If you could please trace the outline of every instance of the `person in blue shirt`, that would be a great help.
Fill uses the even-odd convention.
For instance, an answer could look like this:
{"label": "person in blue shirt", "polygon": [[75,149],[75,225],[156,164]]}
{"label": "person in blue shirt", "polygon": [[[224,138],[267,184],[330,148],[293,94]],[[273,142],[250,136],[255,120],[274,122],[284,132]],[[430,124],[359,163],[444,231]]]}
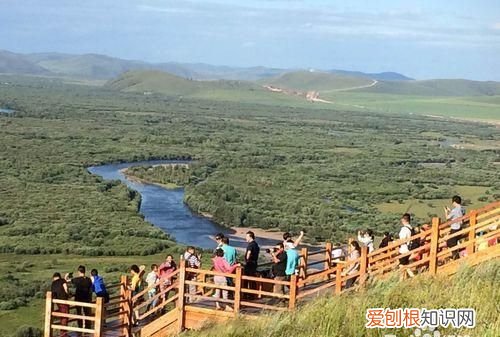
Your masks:
{"label": "person in blue shirt", "polygon": [[92,292],[94,292],[97,298],[98,297],[102,297],[104,301],[104,303],[108,303],[109,301],[109,295],[106,289],[106,287],[104,281],[102,277],[98,275],[98,271],[96,269],[92,269],[91,272],[92,288]]}
{"label": "person in blue shirt", "polygon": [[287,257],[287,261],[286,268],[285,272],[288,279],[293,275],[296,273],[297,268],[299,261],[299,254],[297,250],[295,248],[294,242],[290,239],[286,242],[285,246],[285,250]]}

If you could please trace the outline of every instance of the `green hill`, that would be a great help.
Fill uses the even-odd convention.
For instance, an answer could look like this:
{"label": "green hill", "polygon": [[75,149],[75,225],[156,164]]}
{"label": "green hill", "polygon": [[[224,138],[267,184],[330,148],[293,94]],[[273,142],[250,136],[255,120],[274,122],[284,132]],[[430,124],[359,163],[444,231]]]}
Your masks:
{"label": "green hill", "polygon": [[0,73],[13,74],[17,74],[46,75],[50,74],[50,71],[22,57],[19,57],[19,54],[12,53],[7,51],[0,50]]}
{"label": "green hill", "polygon": [[[414,334],[414,329],[366,329],[366,310],[370,308],[424,308],[429,309],[452,308],[474,308],[476,312],[476,328],[470,329],[438,328],[440,335],[457,335],[475,337],[500,337],[500,317],[499,313],[500,293],[497,288],[500,283],[500,261],[496,260],[481,265],[475,269],[465,268],[453,277],[442,277],[418,276],[411,280],[399,281],[397,277],[390,280],[369,285],[366,291],[337,296],[326,296],[311,303],[293,313],[269,314],[250,321],[236,320],[223,325],[215,325],[199,332],[190,332],[185,335],[189,337],[290,337],[330,336],[335,337],[380,337],[386,335],[409,336]],[[431,336],[437,336],[434,332]]]}
{"label": "green hill", "polygon": [[185,79],[165,72],[155,71],[131,71],[125,73],[116,79],[109,81],[106,85],[106,87],[121,91],[132,92],[148,92],[176,96],[182,95],[183,96],[199,97],[211,93],[218,97],[218,94],[224,93],[228,94],[248,91],[265,92],[263,88],[251,82],[222,80],[212,81],[202,81]]}
{"label": "green hill", "polygon": [[341,75],[323,72],[303,71],[299,71],[295,72],[290,72],[268,80],[260,81],[263,83],[275,87],[292,90],[307,91],[332,91],[365,86],[372,84],[374,80],[366,77]]}
{"label": "green hill", "polygon": [[374,86],[357,90],[357,92],[364,92],[409,95],[432,96],[469,96],[496,95],[500,95],[500,82],[486,81],[476,81],[460,79],[436,79],[434,80],[410,81],[389,81],[379,82]]}

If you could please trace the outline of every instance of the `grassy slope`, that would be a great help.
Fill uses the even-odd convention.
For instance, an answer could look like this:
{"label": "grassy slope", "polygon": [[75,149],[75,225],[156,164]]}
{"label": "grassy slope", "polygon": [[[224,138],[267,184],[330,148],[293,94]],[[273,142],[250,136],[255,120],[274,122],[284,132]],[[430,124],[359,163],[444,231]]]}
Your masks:
{"label": "grassy slope", "polygon": [[[199,332],[186,333],[186,336],[221,337],[290,337],[328,336],[335,337],[379,337],[389,333],[399,336],[409,336],[413,330],[382,330],[365,328],[365,316],[367,308],[425,308],[429,309],[450,308],[473,308],[477,310],[476,328],[459,330],[439,328],[441,335],[467,335],[471,337],[495,337],[500,335],[500,318],[498,306],[500,295],[498,287],[500,280],[500,261],[496,260],[481,265],[475,269],[465,267],[456,275],[451,278],[447,277],[432,278],[424,275],[405,281],[399,281],[397,277],[390,280],[369,285],[367,291],[334,297],[321,298],[293,313],[285,313],[278,315],[268,315],[252,321],[233,321],[223,326],[217,325]],[[463,295],[465,289],[468,295]]]}
{"label": "grassy slope", "polygon": [[355,91],[320,94],[322,98],[330,100],[339,105],[343,104],[345,108],[372,111],[394,113],[410,113],[428,115],[436,115],[450,117],[473,119],[500,120],[500,96],[461,96],[457,97],[431,96],[424,96],[382,93],[369,93],[356,90]]}
{"label": "grassy slope", "polygon": [[482,120],[500,120],[500,96],[477,96],[489,93],[500,93],[500,85],[496,82],[479,82],[460,80],[441,80],[405,82],[380,82],[371,88],[348,91],[338,91],[343,89],[372,83],[372,79],[313,72],[298,72],[288,73],[274,79],[259,82],[279,87],[300,90],[319,90],[321,98],[331,101],[334,104],[310,103],[300,97],[278,93],[268,92],[258,85],[250,82],[236,81],[191,81],[167,73],[155,71],[133,71],[124,74],[118,78],[109,82],[107,86],[116,90],[136,92],[148,91],[167,95],[227,101],[252,102],[263,104],[328,109],[398,113],[410,113]]}
{"label": "grassy slope", "polygon": [[486,81],[475,81],[459,79],[433,79],[435,80],[411,81],[392,81],[380,82],[375,86],[369,88],[361,89],[360,91],[376,93],[400,94],[407,95],[440,96],[465,96],[500,95],[500,82]]}
{"label": "grassy slope", "polygon": [[313,90],[315,91],[336,90],[372,84],[373,80],[366,78],[335,74],[318,72],[298,71],[284,74],[276,78],[262,81],[262,82],[276,87],[290,89],[309,91]]}

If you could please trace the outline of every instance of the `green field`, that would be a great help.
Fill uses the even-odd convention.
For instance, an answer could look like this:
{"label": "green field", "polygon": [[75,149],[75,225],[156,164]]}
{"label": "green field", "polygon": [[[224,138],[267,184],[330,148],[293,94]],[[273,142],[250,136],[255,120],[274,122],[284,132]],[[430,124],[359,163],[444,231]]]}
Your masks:
{"label": "green field", "polygon": [[[412,199],[414,200],[395,201],[388,203],[383,203],[376,206],[378,210],[385,213],[404,214],[402,213],[410,212],[420,218],[429,218],[432,216],[437,216],[442,217],[444,213],[443,209],[445,206],[450,207],[450,199],[438,199],[418,200]],[[468,197],[465,201],[469,210],[480,208],[488,203],[487,201],[481,201],[487,190],[485,187],[473,186],[454,186],[452,193]]]}
{"label": "green field", "polygon": [[352,108],[358,110],[373,111],[389,113],[400,113],[430,115],[476,120],[485,120],[500,121],[500,96],[475,96],[441,97],[387,94],[381,93],[369,93],[358,91],[351,91],[349,92],[325,93],[324,95],[320,93],[320,97],[338,104],[345,104],[345,108]]}

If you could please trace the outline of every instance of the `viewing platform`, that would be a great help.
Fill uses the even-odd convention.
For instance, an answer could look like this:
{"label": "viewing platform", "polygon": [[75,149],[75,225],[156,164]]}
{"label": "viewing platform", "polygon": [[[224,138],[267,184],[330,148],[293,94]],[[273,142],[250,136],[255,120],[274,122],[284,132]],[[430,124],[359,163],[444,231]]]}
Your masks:
{"label": "viewing platform", "polygon": [[[254,277],[243,275],[242,268],[238,267],[233,275],[202,269],[187,268],[182,258],[177,270],[171,274],[172,284],[150,299],[144,300],[150,287],[133,296],[128,288],[129,280],[127,276],[122,276],[119,282],[107,286],[111,296],[109,303],[104,304],[100,297],[93,303],[55,300],[49,291],[46,297],[44,337],[58,336],[58,331],[67,331],[69,336],[79,333],[97,337],[158,337],[175,335],[186,329],[200,329],[209,322],[222,322],[238,317],[253,319],[263,311],[271,312],[290,311],[317,296],[336,296],[346,292],[355,291],[368,285],[368,281],[381,279],[398,272],[404,278],[411,274],[449,275],[455,273],[462,264],[472,265],[500,257],[500,200],[481,208],[473,211],[460,218],[442,223],[438,217],[432,219],[430,228],[407,239],[393,241],[388,246],[368,253],[367,248],[362,248],[360,259],[348,261],[332,260],[332,244],[327,242],[323,249],[313,251],[303,248],[300,252],[300,261],[297,275],[292,275],[289,281],[280,281],[263,277]],[[70,308],[91,307],[93,316],[79,316],[72,311],[68,314],[55,311],[56,304],[68,304]],[[399,253],[400,245],[419,239],[423,244],[407,253]],[[232,280],[231,286],[216,285],[213,281],[213,276],[222,276]],[[419,253],[420,258],[404,266],[399,264],[399,259]],[[226,300],[212,296],[215,289],[227,290],[231,296]],[[74,325],[81,319],[90,321],[92,328],[79,328]],[[231,305],[232,311],[216,310],[215,302]],[[450,234],[451,223],[462,222],[462,230]],[[462,241],[453,247],[447,247],[447,241],[459,236]],[[272,292],[274,285],[285,285],[286,294]],[[343,272],[356,263],[360,265],[355,272],[347,275]],[[167,299],[151,309],[151,304],[166,295]],[[345,289],[346,281],[355,279],[355,286]],[[259,270],[269,269],[272,263],[259,264]],[[61,325],[60,318],[68,318],[68,326]],[[452,259],[454,252],[459,254],[460,258]],[[194,293],[189,293],[189,287],[197,289]]]}

